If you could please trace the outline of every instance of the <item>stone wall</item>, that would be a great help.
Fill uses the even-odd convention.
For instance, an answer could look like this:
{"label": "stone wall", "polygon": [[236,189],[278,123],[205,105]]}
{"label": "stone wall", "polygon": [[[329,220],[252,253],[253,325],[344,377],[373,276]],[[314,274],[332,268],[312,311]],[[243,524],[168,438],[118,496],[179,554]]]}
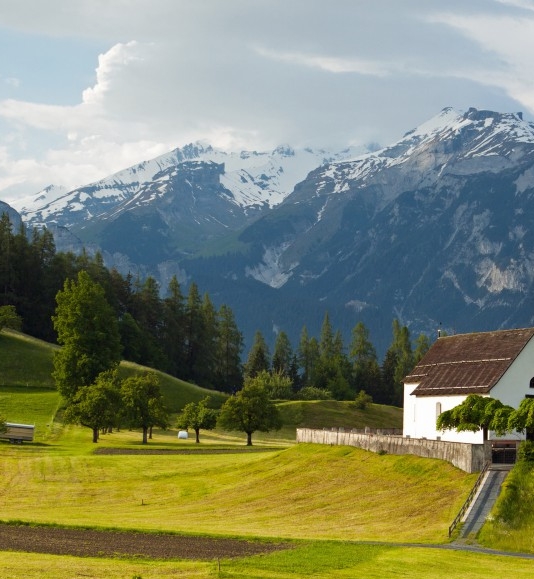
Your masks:
{"label": "stone wall", "polygon": [[490,445],[461,443],[409,438],[397,435],[366,433],[346,431],[342,429],[323,430],[303,429],[297,429],[297,442],[306,443],[353,446],[369,451],[377,453],[383,452],[396,455],[411,454],[427,458],[432,458],[445,460],[464,471],[470,473],[481,471],[486,461],[491,459],[491,449]]}

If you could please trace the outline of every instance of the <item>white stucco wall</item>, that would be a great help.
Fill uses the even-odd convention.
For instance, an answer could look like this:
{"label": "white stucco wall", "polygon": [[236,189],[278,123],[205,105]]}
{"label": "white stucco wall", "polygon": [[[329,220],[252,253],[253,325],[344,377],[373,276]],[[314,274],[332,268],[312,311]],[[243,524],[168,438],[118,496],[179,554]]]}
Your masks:
{"label": "white stucco wall", "polygon": [[534,338],[530,341],[518,356],[514,362],[491,391],[491,396],[510,406],[517,408],[526,395],[534,395],[534,388],[530,388],[530,381],[534,376]]}
{"label": "white stucco wall", "polygon": [[[444,411],[449,410],[463,402],[466,396],[423,396],[417,397],[411,394],[419,384],[404,384],[404,402],[403,435],[415,438],[426,438],[432,440],[440,439],[446,441],[479,444],[483,443],[483,435],[482,430],[476,433],[449,431],[442,432],[436,430],[436,422],[438,411]],[[517,408],[527,394],[534,395],[534,388],[530,388],[530,381],[534,376],[534,338],[527,345],[492,390],[490,396],[499,400],[505,404]],[[510,433],[501,438],[508,439],[524,439],[524,434],[518,433]],[[494,432],[489,432],[489,439],[497,438]],[[441,405],[438,409],[437,403]]]}
{"label": "white stucco wall", "polygon": [[447,431],[443,432],[436,430],[436,421],[439,413],[450,409],[462,403],[466,396],[447,396],[437,397],[431,396],[417,397],[411,394],[418,384],[406,384],[404,390],[403,435],[415,438],[426,438],[432,440],[438,440],[476,444],[483,444],[483,435],[481,431],[476,433],[466,432]]}

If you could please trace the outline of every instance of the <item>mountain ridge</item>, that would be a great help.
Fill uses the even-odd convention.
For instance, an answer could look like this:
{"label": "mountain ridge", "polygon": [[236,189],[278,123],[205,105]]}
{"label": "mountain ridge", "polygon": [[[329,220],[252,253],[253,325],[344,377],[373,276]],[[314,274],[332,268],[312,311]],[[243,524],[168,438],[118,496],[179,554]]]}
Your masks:
{"label": "mountain ridge", "polygon": [[[300,153],[286,146],[278,150],[277,164],[256,153],[225,156],[213,149],[200,158],[193,144],[180,162],[150,161],[153,180],[134,191],[141,169],[132,170],[123,195],[96,217],[73,224],[70,231],[103,252],[106,263],[157,277],[163,290],[173,274],[185,285],[192,279],[218,303],[229,304],[249,341],[255,330],[260,329],[271,343],[278,330],[285,330],[295,344],[303,324],[315,335],[326,310],[347,339],[358,321],[364,321],[382,353],[390,340],[391,321],[395,316],[413,332],[431,333],[439,326],[448,331],[469,331],[528,325],[534,322],[529,300],[534,280],[534,230],[530,215],[534,215],[534,124],[523,119],[521,114],[470,109],[463,112],[448,107],[389,146],[359,156],[345,151],[345,158],[322,154],[321,161],[281,194],[281,163],[295,161]],[[71,216],[26,209],[23,218],[30,223],[67,223]],[[74,191],[73,204],[85,202],[80,215],[95,201],[87,187]],[[117,184],[112,175],[97,191],[103,198]],[[255,194],[247,196],[253,181]],[[246,160],[249,169],[236,165]]]}

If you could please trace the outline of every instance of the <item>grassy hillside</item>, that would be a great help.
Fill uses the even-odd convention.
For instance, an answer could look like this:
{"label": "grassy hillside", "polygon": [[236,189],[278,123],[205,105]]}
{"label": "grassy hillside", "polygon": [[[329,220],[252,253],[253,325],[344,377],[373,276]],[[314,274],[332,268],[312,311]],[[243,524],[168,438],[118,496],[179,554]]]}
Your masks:
{"label": "grassy hillside", "polygon": [[530,579],[532,575],[532,561],[503,556],[442,550],[427,548],[380,545],[367,545],[333,542],[306,542],[288,550],[268,555],[243,558],[205,561],[151,561],[140,559],[119,559],[62,557],[42,554],[7,552],[0,554],[0,565],[10,579],[63,579],[68,578],[105,579],[211,579],[215,578],[236,579],[340,579],[354,578],[377,579],[448,579],[460,577],[464,579],[487,579],[493,577],[512,577],[516,579]]}
{"label": "grassy hillside", "polygon": [[[53,352],[56,347],[45,342],[14,332],[1,332],[0,337],[0,411],[9,421],[36,424],[36,438],[46,438],[51,431],[53,418],[61,401],[51,377]],[[402,409],[374,404],[364,411],[353,409],[350,402],[326,401],[292,401],[279,404],[285,426],[280,432],[271,434],[272,439],[294,441],[296,427],[322,428],[343,427],[349,428],[380,427],[402,428]],[[177,413],[190,401],[198,401],[206,396],[210,396],[212,406],[218,408],[224,401],[227,395],[199,387],[161,372],[157,372],[168,409],[173,413]],[[119,370],[124,377],[148,370],[144,367],[130,362],[123,362]]]}
{"label": "grassy hillside", "polygon": [[343,427],[347,429],[354,428],[363,428],[367,426],[375,428],[402,428],[403,415],[402,409],[388,406],[373,404],[364,410],[356,410],[350,401],[292,401],[278,404],[285,423],[298,427],[319,428]]}
{"label": "grassy hillside", "polygon": [[[381,456],[355,448],[314,445],[298,445],[276,451],[207,454],[141,455],[111,455],[86,453],[91,446],[86,435],[78,445],[60,448],[2,445],[2,472],[11,473],[1,483],[2,519],[49,523],[230,535],[314,539],[400,541],[417,542],[446,542],[448,527],[477,476],[461,472],[445,462],[410,456]],[[117,433],[113,437],[130,437],[131,433]]]}
{"label": "grassy hillside", "polygon": [[534,552],[534,464],[527,462],[519,462],[513,469],[505,480],[491,517],[481,530],[480,541],[484,544],[497,549],[524,552]]}
{"label": "grassy hillside", "polygon": [[[3,521],[186,533],[293,541],[291,549],[268,555],[216,561],[150,561],[137,558],[112,559],[57,556],[0,551],[0,575],[14,578],[62,579],[66,577],[168,579],[178,577],[210,577],[302,579],[311,576],[321,579],[341,577],[443,579],[458,575],[465,579],[482,579],[490,575],[530,578],[533,562],[497,556],[385,544],[389,543],[446,543],[448,527],[476,479],[444,462],[411,456],[376,455],[356,448],[313,445],[290,445],[295,427],[400,427],[401,409],[373,405],[363,413],[342,402],[287,402],[279,405],[287,425],[278,436],[280,448],[275,448],[277,440],[270,434],[256,434],[257,452],[210,452],[225,447],[245,446],[242,434],[214,432],[201,433],[201,446],[190,440],[177,440],[175,434],[158,432],[148,448],[161,451],[180,450],[185,454],[103,454],[99,451],[110,447],[127,451],[141,448],[139,432],[123,431],[103,436],[98,446],[91,443],[87,429],[58,426],[54,436],[48,436],[59,397],[50,378],[53,347],[19,334],[0,334],[0,411],[13,421],[36,422],[41,444],[12,445],[0,441],[0,493]],[[166,398],[173,409],[178,409],[187,401],[203,397],[208,391],[160,374]],[[120,366],[124,375],[146,369],[132,364]],[[505,534],[512,540],[519,531],[508,526]],[[531,489],[534,478],[526,478],[525,488]],[[375,541],[382,544],[367,544],[354,541]]]}
{"label": "grassy hillside", "polygon": [[[53,368],[53,354],[56,346],[16,332],[4,331],[0,333],[0,412],[9,422],[20,422],[36,425],[36,438],[43,438],[50,432],[51,422],[61,401],[51,375]],[[223,394],[205,389],[178,379],[164,373],[156,371],[160,379],[160,385],[169,410],[174,413],[179,412],[187,402],[200,400],[208,395],[212,398],[212,406],[219,407],[227,397]],[[128,362],[122,362],[120,369],[121,374],[126,377],[135,373],[146,372],[147,368]]]}

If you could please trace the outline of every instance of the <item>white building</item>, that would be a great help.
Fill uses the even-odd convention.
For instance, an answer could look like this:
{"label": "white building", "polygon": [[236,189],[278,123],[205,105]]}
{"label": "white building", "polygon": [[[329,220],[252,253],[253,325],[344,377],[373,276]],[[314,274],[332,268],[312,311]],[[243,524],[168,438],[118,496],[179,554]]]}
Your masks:
{"label": "white building", "polygon": [[[436,420],[440,413],[451,409],[464,401],[468,394],[476,394],[495,398],[516,409],[525,397],[534,397],[534,328],[527,328],[441,337],[434,343],[424,357],[404,381],[404,411],[403,434],[410,437],[479,444],[483,443],[483,432],[457,432],[453,430],[436,431]],[[506,441],[525,439],[525,434],[513,433],[505,436]],[[497,439],[495,433],[489,431],[489,439]]]}

